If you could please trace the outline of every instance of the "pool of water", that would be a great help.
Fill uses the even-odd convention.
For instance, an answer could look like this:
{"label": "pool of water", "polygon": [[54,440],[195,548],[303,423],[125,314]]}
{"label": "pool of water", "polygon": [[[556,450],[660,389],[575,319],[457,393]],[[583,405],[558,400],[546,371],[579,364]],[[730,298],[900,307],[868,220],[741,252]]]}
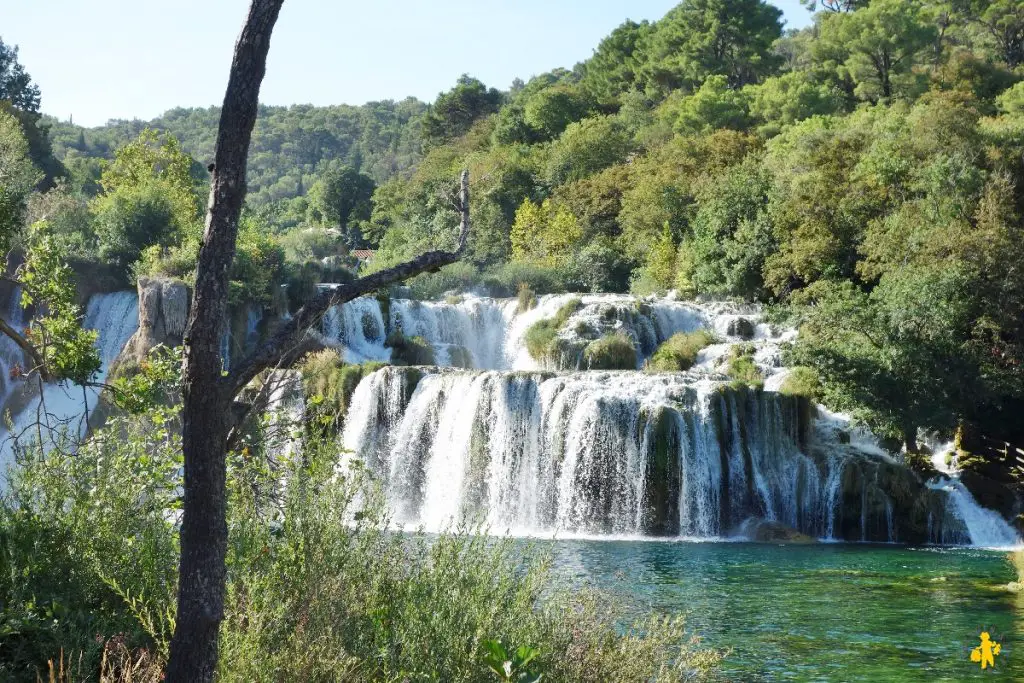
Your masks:
{"label": "pool of water", "polygon": [[[1024,681],[1024,594],[1009,593],[1004,586],[1016,577],[1005,552],[963,548],[918,548],[849,544],[786,546],[740,543],[710,543],[560,540],[552,544],[556,575],[570,583],[597,586],[621,598],[624,617],[651,611],[686,615],[689,629],[702,637],[706,646],[732,650],[725,663],[729,678],[740,681]],[[983,625],[996,634],[1004,649],[996,659],[996,668],[982,672],[969,656]]]}

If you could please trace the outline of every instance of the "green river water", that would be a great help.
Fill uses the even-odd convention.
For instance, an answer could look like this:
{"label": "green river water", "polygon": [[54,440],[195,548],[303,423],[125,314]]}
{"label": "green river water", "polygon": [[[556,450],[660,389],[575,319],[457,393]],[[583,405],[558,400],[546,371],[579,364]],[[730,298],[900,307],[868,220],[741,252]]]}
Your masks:
{"label": "green river water", "polygon": [[[702,637],[706,646],[732,649],[724,668],[731,681],[1024,681],[1024,594],[1010,593],[1004,586],[1016,577],[1005,552],[963,548],[920,548],[851,544],[784,546],[741,543],[714,543],[558,540],[553,546],[556,574],[572,583],[592,585],[621,596],[625,611],[685,614],[689,629]],[[984,624],[1003,645],[995,668],[983,672],[969,657]]]}

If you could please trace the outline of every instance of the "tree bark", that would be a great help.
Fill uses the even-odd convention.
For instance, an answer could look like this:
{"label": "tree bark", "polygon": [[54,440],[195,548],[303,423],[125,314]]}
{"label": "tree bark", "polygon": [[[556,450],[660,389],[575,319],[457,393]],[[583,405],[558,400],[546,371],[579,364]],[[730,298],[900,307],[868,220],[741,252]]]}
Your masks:
{"label": "tree bark", "polygon": [[247,155],[258,108],[259,89],[265,73],[269,41],[284,0],[252,0],[248,17],[237,41],[219,124],[205,229],[198,261],[194,296],[184,338],[183,421],[184,495],[180,545],[179,581],[176,622],[166,674],[168,683],[199,683],[212,681],[217,666],[219,626],[223,618],[227,539],[226,512],[226,448],[232,396],[221,379],[220,339],[226,317],[229,269],[234,257],[238,220],[246,192]]}
{"label": "tree bark", "polygon": [[226,318],[229,271],[235,254],[238,220],[246,192],[245,177],[248,150],[257,113],[259,88],[264,75],[270,36],[284,0],[252,0],[247,20],[237,43],[220,120],[204,237],[199,256],[193,300],[184,340],[183,422],[184,490],[177,616],[165,680],[171,683],[211,682],[217,666],[219,628],[224,615],[227,540],[226,507],[226,456],[229,436],[241,412],[233,406],[236,394],[262,370],[294,363],[301,351],[307,331],[319,322],[330,307],[416,275],[457,261],[464,254],[470,230],[468,172],[463,171],[460,180],[460,233],[456,250],[427,252],[410,261],[315,295],[265,344],[225,376],[221,367],[220,340]]}

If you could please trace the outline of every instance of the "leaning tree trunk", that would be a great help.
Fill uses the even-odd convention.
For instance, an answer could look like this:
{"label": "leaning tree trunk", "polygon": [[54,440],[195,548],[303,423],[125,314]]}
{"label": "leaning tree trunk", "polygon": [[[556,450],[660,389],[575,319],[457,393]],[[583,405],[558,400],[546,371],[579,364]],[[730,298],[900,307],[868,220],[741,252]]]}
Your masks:
{"label": "leaning tree trunk", "polygon": [[226,317],[229,270],[235,254],[238,220],[246,191],[245,178],[247,154],[257,113],[259,88],[264,75],[270,36],[284,0],[254,0],[236,47],[220,120],[205,231],[199,257],[192,306],[184,339],[185,351],[183,401],[184,500],[181,532],[177,618],[165,680],[174,683],[210,682],[217,666],[218,632],[224,613],[227,536],[226,511],[226,454],[233,430],[250,408],[236,404],[237,393],[264,369],[291,365],[302,353],[308,329],[319,323],[329,308],[416,275],[457,261],[465,251],[470,227],[468,173],[462,172],[457,206],[460,216],[460,232],[455,250],[427,252],[410,261],[316,294],[261,347],[226,375],[221,371],[220,338]]}
{"label": "leaning tree trunk", "polygon": [[227,308],[228,272],[234,257],[238,221],[246,191],[245,178],[248,150],[257,112],[259,90],[265,71],[270,38],[284,0],[252,0],[248,16],[237,42],[220,119],[204,235],[198,261],[193,302],[184,337],[183,420],[184,496],[180,543],[179,583],[176,623],[165,680],[172,683],[194,683],[212,680],[217,664],[219,627],[223,617],[227,539],[226,512],[226,443],[231,424],[229,410],[232,398],[221,377],[220,339]]}

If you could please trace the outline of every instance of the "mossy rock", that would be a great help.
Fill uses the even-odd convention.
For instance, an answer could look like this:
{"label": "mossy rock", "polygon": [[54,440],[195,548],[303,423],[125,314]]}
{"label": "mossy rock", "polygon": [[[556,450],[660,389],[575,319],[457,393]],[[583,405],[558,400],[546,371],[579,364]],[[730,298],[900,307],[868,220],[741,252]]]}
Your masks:
{"label": "mossy rock", "polygon": [[625,334],[620,332],[607,335],[588,344],[583,352],[582,364],[584,368],[595,370],[634,370],[637,366],[637,352],[632,340]]}
{"label": "mossy rock", "polygon": [[363,313],[361,320],[361,326],[364,339],[371,341],[376,341],[384,338],[384,333],[375,317],[368,313]]}
{"label": "mossy rock", "polygon": [[964,469],[960,475],[960,480],[979,504],[983,506],[997,511],[1005,518],[1011,517],[1020,511],[1020,502],[1018,497],[1011,488],[1000,482],[968,469]]}
{"label": "mossy rock", "polygon": [[647,366],[649,370],[660,372],[675,372],[688,370],[694,365],[701,350],[715,342],[714,336],[706,330],[700,330],[690,333],[677,333],[660,345],[652,356]]}
{"label": "mossy rock", "polygon": [[730,336],[740,337],[741,339],[748,340],[753,339],[756,331],[756,327],[752,321],[746,318],[739,317],[729,321],[727,328],[727,334]]}
{"label": "mossy rock", "polygon": [[559,309],[554,317],[542,319],[529,327],[524,335],[524,342],[531,357],[538,361],[549,362],[557,358],[561,350],[558,345],[559,339],[558,334],[570,317],[582,307],[582,301],[576,297],[568,301]]}
{"label": "mossy rock", "polygon": [[750,541],[760,543],[809,544],[817,543],[817,539],[779,522],[771,520],[752,519],[746,521],[741,527],[741,534],[747,537]]}
{"label": "mossy rock", "polygon": [[466,347],[455,345],[448,348],[449,360],[450,366],[465,369],[472,369],[475,367],[472,354]]}
{"label": "mossy rock", "polygon": [[437,364],[433,347],[421,336],[407,337],[398,329],[387,336],[384,346],[392,349],[391,362],[396,365],[432,365]]}

